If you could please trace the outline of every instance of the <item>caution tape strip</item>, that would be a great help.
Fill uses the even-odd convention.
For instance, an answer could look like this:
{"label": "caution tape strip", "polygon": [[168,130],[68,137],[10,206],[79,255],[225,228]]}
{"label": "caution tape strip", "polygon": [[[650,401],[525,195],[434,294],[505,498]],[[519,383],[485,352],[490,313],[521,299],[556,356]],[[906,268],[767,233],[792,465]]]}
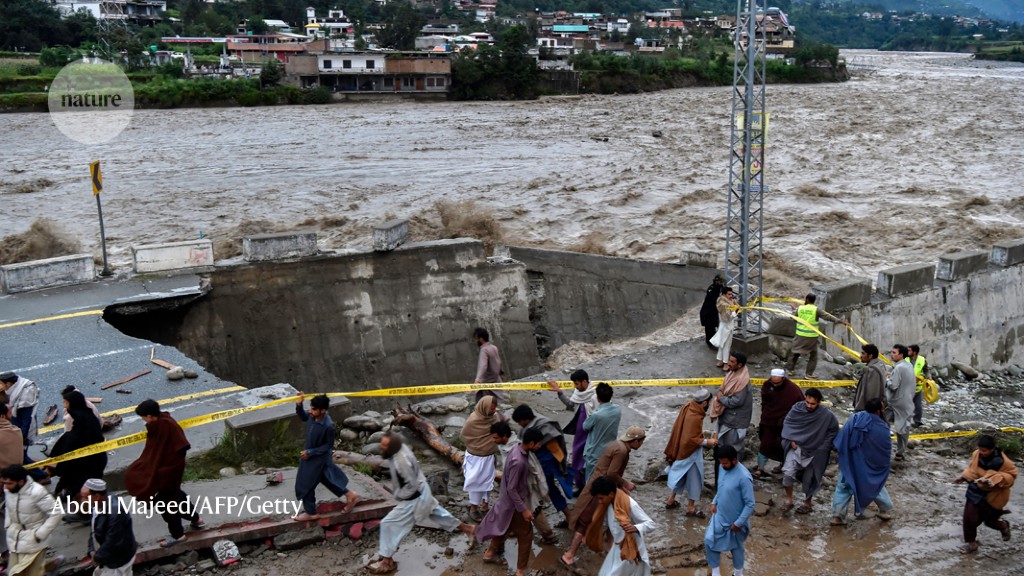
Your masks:
{"label": "caution tape strip", "polygon": [[[237,385],[180,396],[158,401],[161,406],[169,405],[182,402],[233,392],[247,390],[246,388]],[[135,412],[135,406],[105,412],[100,414],[101,418],[105,418],[116,415],[121,415]],[[63,429],[63,424],[56,424],[44,427],[38,430],[38,435],[44,435],[57,430]]]}
{"label": "caution tape strip", "polygon": [[29,320],[0,324],[0,329],[3,329],[51,321],[94,315],[102,315],[104,310],[97,309],[53,316]]}

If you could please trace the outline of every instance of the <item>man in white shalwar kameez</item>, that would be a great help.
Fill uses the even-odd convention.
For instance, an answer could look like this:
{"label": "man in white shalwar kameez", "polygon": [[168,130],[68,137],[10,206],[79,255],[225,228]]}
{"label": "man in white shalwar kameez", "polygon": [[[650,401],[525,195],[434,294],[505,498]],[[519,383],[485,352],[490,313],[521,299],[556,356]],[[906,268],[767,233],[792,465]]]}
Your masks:
{"label": "man in white shalwar kameez", "polygon": [[[602,525],[592,524],[592,528],[603,532],[606,527],[611,535],[612,543],[599,572],[599,576],[650,576],[652,572],[650,559],[646,545],[646,536],[655,530],[656,525],[635,500],[626,493],[617,489],[614,481],[608,477],[595,478],[591,488],[591,494],[597,499],[600,506],[607,507]],[[592,543],[592,534],[588,533],[588,546]],[[627,506],[629,519],[625,521],[624,517]]]}
{"label": "man in white shalwar kameez", "polygon": [[412,451],[402,443],[401,437],[394,433],[388,433],[380,440],[384,457],[391,460],[390,470],[395,507],[383,519],[380,526],[380,537],[379,560],[368,565],[367,570],[372,574],[387,574],[397,570],[397,564],[393,559],[401,541],[417,525],[429,528],[437,528],[452,532],[457,530],[469,536],[471,548],[474,543],[475,526],[461,522],[440,505],[431,493],[428,483]]}

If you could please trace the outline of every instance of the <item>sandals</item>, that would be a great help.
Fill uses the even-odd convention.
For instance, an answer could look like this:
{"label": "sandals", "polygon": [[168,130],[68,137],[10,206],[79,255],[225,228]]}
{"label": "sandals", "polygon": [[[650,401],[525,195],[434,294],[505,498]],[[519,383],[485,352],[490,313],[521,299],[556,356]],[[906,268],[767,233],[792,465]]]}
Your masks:
{"label": "sandals", "polygon": [[961,554],[968,554],[976,552],[980,546],[975,542],[971,543],[965,544],[958,549]]}
{"label": "sandals", "polygon": [[782,514],[785,514],[792,510],[795,506],[795,504],[791,503],[787,503],[785,504],[784,504],[781,510]]}
{"label": "sandals", "polygon": [[202,518],[197,516],[195,521],[190,522],[190,526],[191,530],[196,531],[205,529],[208,526]]}
{"label": "sandals", "polygon": [[51,424],[58,416],[58,405],[52,405],[47,408],[42,424],[47,425]]}
{"label": "sandals", "polygon": [[569,563],[565,561],[563,556],[559,556],[559,563],[564,567],[570,570],[574,570],[575,566],[575,562]]}
{"label": "sandals", "polygon": [[843,526],[846,522],[841,518],[837,516],[833,516],[830,522],[831,527],[832,526]]}
{"label": "sandals", "polygon": [[485,556],[481,558],[485,564],[501,565],[507,567],[507,560],[501,555],[496,554],[489,558]]}
{"label": "sandals", "polygon": [[397,571],[397,563],[393,560],[379,560],[366,566],[366,568],[369,573],[377,575],[389,574]]}
{"label": "sandals", "polygon": [[479,509],[469,510],[469,516],[472,521],[478,524],[483,520],[483,515]]}
{"label": "sandals", "polygon": [[543,544],[548,545],[554,546],[559,544],[559,539],[553,532],[546,535],[542,535],[542,539],[541,540]]}
{"label": "sandals", "polygon": [[752,474],[753,477],[760,480],[766,479],[770,479],[771,477],[767,472],[759,468],[753,471]]}
{"label": "sandals", "polygon": [[685,516],[690,517],[694,517],[703,519],[706,518],[706,514],[703,510],[694,508],[696,509],[689,511],[689,510],[685,512]]}
{"label": "sandals", "polygon": [[665,503],[665,508],[670,510],[679,508],[682,504],[678,501],[674,501],[670,503]]}
{"label": "sandals", "polygon": [[297,522],[308,522],[316,520],[320,518],[319,515],[311,515],[307,513],[303,512],[291,517],[291,520]]}
{"label": "sandals", "polygon": [[171,536],[167,536],[162,539],[159,544],[161,548],[168,548],[173,546],[179,543],[185,542],[188,536],[183,534],[181,537],[175,538]]}
{"label": "sandals", "polygon": [[353,493],[352,497],[346,500],[346,504],[343,508],[342,512],[346,514],[351,512],[361,501],[362,499],[358,496]]}
{"label": "sandals", "polygon": [[808,514],[813,511],[812,507],[805,504],[803,504],[797,508],[796,511],[797,514]]}
{"label": "sandals", "polygon": [[1003,520],[1005,527],[1002,529],[1000,531],[1003,541],[1009,541],[1011,538],[1010,522]]}

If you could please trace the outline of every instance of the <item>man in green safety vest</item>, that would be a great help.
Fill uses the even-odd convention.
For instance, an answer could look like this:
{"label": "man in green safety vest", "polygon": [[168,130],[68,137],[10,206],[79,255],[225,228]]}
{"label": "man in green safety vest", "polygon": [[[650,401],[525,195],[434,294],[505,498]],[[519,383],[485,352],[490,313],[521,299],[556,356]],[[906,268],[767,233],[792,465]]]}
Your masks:
{"label": "man in green safety vest", "polygon": [[914,399],[914,414],[912,426],[915,428],[923,426],[922,415],[923,417],[923,389],[922,378],[927,378],[927,365],[926,358],[920,354],[920,349],[918,344],[908,346],[909,354],[906,360],[913,365],[916,379],[916,385]]}
{"label": "man in green safety vest", "polygon": [[794,373],[798,362],[801,355],[806,354],[808,358],[805,379],[815,379],[814,371],[817,364],[818,339],[819,335],[818,329],[820,320],[825,320],[849,326],[849,323],[839,319],[827,312],[821,310],[815,305],[816,297],[813,293],[807,293],[804,304],[796,308],[797,316],[805,322],[796,322],[796,330],[792,346],[790,358],[786,366],[787,372]]}

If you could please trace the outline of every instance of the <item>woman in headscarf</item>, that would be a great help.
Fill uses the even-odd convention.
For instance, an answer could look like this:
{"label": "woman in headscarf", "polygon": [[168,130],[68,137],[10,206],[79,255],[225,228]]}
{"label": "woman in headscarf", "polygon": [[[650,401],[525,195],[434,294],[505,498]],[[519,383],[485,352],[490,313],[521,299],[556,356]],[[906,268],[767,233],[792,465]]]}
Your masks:
{"label": "woman in headscarf", "polygon": [[463,463],[464,489],[469,496],[470,504],[469,516],[476,522],[480,522],[487,511],[490,493],[492,491],[495,477],[495,456],[499,450],[491,436],[491,425],[501,420],[497,414],[497,399],[492,396],[484,396],[478,402],[473,412],[467,420],[461,432],[461,438],[466,450]]}
{"label": "woman in headscarf", "polygon": [[[87,404],[84,395],[76,390],[64,395],[65,412],[71,416],[72,427],[57,440],[49,453],[52,458],[104,441],[100,422]],[[53,494],[58,497],[64,496],[77,500],[85,481],[90,478],[102,479],[107,460],[106,451],[88,456],[58,463],[53,472],[53,476],[59,476],[59,480]],[[83,514],[75,515],[69,514],[64,517],[64,521],[89,521],[89,516]]]}

